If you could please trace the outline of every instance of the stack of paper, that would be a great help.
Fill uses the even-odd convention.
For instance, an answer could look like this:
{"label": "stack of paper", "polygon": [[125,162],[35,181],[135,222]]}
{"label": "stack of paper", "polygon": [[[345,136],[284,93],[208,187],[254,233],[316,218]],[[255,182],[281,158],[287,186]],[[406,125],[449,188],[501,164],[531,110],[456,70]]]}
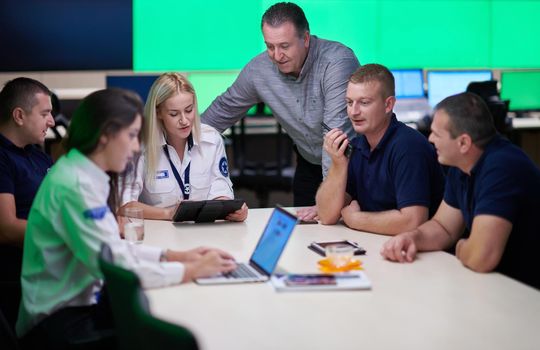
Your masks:
{"label": "stack of paper", "polygon": [[301,274],[275,275],[271,277],[271,281],[276,291],[314,291],[337,290],[358,290],[371,289],[371,283],[363,271],[360,271],[343,274]]}

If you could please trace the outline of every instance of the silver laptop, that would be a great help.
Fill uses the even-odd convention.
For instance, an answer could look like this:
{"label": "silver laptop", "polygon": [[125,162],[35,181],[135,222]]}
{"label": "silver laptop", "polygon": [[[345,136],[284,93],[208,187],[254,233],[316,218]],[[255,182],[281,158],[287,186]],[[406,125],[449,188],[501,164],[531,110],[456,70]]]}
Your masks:
{"label": "silver laptop", "polygon": [[233,271],[225,274],[221,274],[207,278],[199,278],[194,281],[199,284],[224,284],[254,282],[263,282],[269,280],[277,265],[280,257],[297,223],[297,218],[293,215],[283,209],[278,207],[272,213],[248,263],[237,263],[237,268]]}

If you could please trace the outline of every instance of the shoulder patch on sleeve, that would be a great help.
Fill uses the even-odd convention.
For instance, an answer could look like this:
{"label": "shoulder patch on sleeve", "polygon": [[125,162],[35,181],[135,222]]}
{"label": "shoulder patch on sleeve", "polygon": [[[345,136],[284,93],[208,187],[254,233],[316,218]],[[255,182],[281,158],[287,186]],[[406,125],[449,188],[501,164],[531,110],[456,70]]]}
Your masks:
{"label": "shoulder patch on sleeve", "polygon": [[228,177],[229,175],[228,165],[226,157],[222,157],[219,162],[219,168],[220,172],[224,177]]}
{"label": "shoulder patch on sleeve", "polygon": [[101,206],[103,207],[98,207],[85,210],[83,213],[83,217],[88,219],[97,220],[102,220],[109,210],[109,206]]}

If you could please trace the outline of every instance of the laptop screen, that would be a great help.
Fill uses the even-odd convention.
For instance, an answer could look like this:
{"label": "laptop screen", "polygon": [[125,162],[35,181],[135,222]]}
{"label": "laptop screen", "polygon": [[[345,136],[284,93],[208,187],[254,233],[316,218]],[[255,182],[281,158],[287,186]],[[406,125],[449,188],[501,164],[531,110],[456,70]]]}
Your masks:
{"label": "laptop screen", "polygon": [[297,222],[297,218],[293,215],[280,208],[275,208],[255,249],[250,261],[254,263],[264,270],[269,275],[273,272],[293,230]]}

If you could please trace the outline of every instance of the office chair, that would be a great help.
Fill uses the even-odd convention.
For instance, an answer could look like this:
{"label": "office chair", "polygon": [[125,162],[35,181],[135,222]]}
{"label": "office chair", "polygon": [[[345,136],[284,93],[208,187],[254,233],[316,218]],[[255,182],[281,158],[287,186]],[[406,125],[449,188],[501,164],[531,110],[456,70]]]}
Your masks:
{"label": "office chair", "polygon": [[474,93],[480,96],[486,103],[493,117],[494,124],[498,132],[504,135],[508,136],[511,130],[511,122],[507,117],[509,106],[509,100],[501,100],[497,88],[497,80],[489,80],[491,81],[475,82],[471,82],[467,87],[466,91]]}
{"label": "office chair", "polygon": [[58,159],[61,155],[65,153],[61,147],[55,147],[55,145],[60,145],[67,131],[69,125],[69,121],[64,114],[62,114],[60,101],[57,95],[53,93],[51,97],[52,110],[51,113],[55,121],[55,125],[50,128],[54,135],[54,138],[46,138],[44,145],[44,149],[46,153],[52,156],[54,160]]}
{"label": "office chair", "polygon": [[199,349],[193,334],[187,329],[158,319],[151,315],[147,298],[142,290],[139,278],[135,273],[120,267],[114,264],[111,248],[103,243],[99,259],[99,264],[104,277],[116,328],[119,348],[128,350],[157,348],[166,349],[180,348],[185,349]]}
{"label": "office chair", "polygon": [[12,328],[8,322],[5,318],[2,310],[0,308],[0,344],[2,344],[2,348],[11,350],[12,349],[19,349],[19,346],[17,338],[14,333]]}
{"label": "office chair", "polygon": [[[289,136],[284,133],[280,125],[276,123],[277,133],[268,133],[253,135],[246,135],[246,118],[242,118],[239,125],[234,125],[231,129],[231,133],[233,152],[233,168],[230,173],[230,177],[235,189],[246,189],[254,191],[261,208],[267,207],[270,191],[282,191],[291,192],[295,169],[292,163],[292,141]],[[258,113],[247,118],[256,118],[262,116]],[[264,109],[264,105],[259,105],[258,110]],[[273,128],[274,124],[269,126]]]}

